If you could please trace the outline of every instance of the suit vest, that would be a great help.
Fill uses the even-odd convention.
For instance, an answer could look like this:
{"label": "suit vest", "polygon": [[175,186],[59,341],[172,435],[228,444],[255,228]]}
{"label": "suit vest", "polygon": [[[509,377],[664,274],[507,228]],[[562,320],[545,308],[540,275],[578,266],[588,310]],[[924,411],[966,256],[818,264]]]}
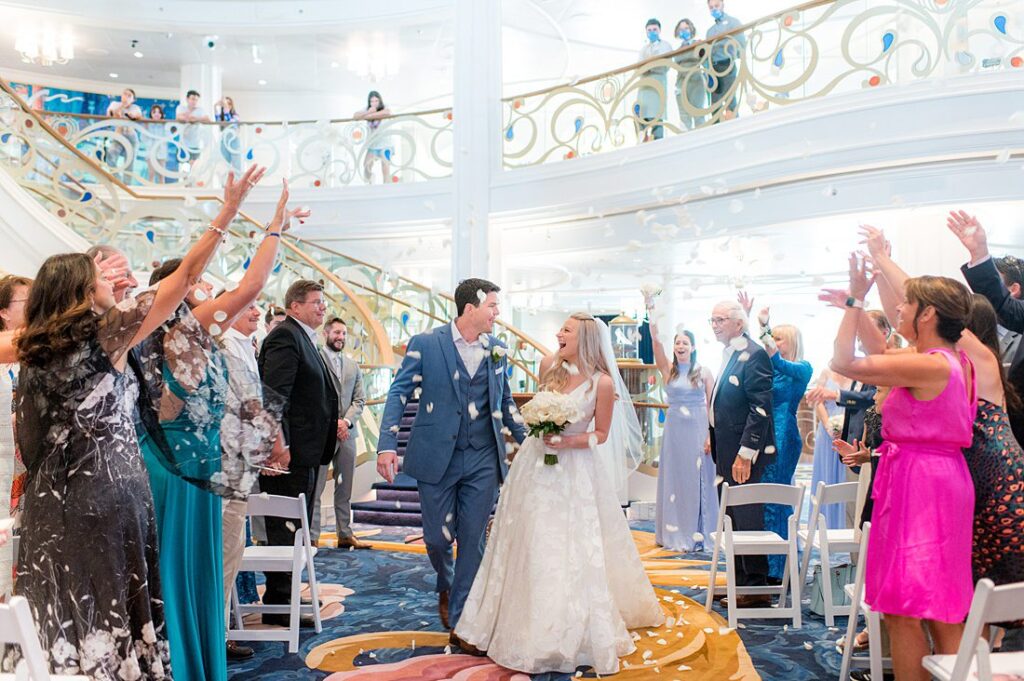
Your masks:
{"label": "suit vest", "polygon": [[[470,377],[460,355],[456,351],[456,357],[459,375],[458,381],[461,419],[456,448],[463,450],[489,451],[495,449],[496,443],[493,427],[491,421],[491,412],[489,394],[489,377],[487,373],[490,365],[486,358],[481,361],[476,374]],[[469,407],[470,403],[475,405],[476,418],[474,418]]]}

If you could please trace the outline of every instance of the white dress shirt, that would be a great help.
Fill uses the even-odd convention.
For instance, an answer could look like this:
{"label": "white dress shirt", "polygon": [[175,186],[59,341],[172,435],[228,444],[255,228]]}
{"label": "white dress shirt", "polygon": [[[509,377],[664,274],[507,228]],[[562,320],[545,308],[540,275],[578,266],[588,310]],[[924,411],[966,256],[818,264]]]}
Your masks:
{"label": "white dress shirt", "polygon": [[305,331],[308,336],[314,347],[318,347],[318,338],[316,329],[309,326],[298,319],[289,315],[289,317],[295,321]]}
{"label": "white dress shirt", "polygon": [[454,320],[451,323],[451,330],[456,349],[464,364],[470,379],[475,375],[486,356],[487,350],[479,339],[479,337],[471,343],[466,341],[459,330]]}
{"label": "white dress shirt", "polygon": [[[715,384],[713,391],[711,403],[712,408],[709,411],[709,423],[712,428],[714,427],[714,406],[717,396],[720,387],[726,378],[726,372],[729,367],[729,362],[732,356],[736,351],[731,342],[724,347],[722,361],[722,371]],[[741,446],[738,451],[737,455],[742,458],[755,462],[759,452],[749,447]]]}
{"label": "white dress shirt", "polygon": [[259,373],[257,360],[251,336],[247,336],[237,330],[233,326],[226,330],[222,336],[224,350],[231,356],[242,363],[249,370],[257,377]]}

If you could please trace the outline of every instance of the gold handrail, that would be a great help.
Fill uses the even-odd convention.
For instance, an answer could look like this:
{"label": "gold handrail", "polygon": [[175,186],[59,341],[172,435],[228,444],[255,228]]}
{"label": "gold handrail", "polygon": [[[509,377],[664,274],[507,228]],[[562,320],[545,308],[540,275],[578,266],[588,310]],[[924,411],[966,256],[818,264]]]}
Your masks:
{"label": "gold handrail", "polygon": [[[148,124],[155,123],[179,123],[191,125],[207,125],[221,127],[237,125],[291,125],[314,124],[322,121],[315,119],[268,121],[270,120],[254,120],[220,121],[216,120],[189,122],[170,117],[159,119],[141,118],[133,119],[112,117],[104,115],[70,112],[53,111],[44,109],[40,113],[51,116],[68,117],[86,120],[107,121],[120,125],[132,122]],[[402,118],[422,117],[440,113],[446,113],[452,110],[451,106],[404,113],[394,113],[373,120],[381,121]],[[339,118],[323,121],[330,124],[366,122],[367,119],[353,118]]]}
{"label": "gold handrail", "polygon": [[742,33],[764,22],[774,20],[789,14],[802,11],[826,4],[833,4],[836,0],[809,0],[809,1],[757,19],[742,25],[730,31],[718,35],[711,39],[705,39],[667,53],[632,63],[622,67],[576,79],[568,82],[502,98],[502,102],[512,102],[519,99],[524,99],[555,91],[562,88],[588,84],[605,78],[636,70],[651,62],[670,59],[683,54],[691,50],[695,50],[709,45],[724,38]]}

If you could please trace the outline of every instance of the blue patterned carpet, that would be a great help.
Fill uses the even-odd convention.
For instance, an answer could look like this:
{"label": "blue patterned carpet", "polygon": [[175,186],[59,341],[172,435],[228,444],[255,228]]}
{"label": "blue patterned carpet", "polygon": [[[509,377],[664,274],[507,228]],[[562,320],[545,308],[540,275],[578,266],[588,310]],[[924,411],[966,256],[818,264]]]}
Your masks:
{"label": "blue patterned carpet", "polygon": [[[307,654],[319,645],[350,636],[392,631],[419,631],[443,634],[436,613],[436,597],[433,591],[434,576],[426,555],[375,550],[353,551],[322,548],[316,558],[317,574],[322,584],[341,585],[355,592],[343,598],[344,613],[324,621],[323,633],[316,635],[311,628],[302,632],[299,654],[288,654],[284,643],[251,643],[258,653],[252,660],[229,665],[229,677],[235,681],[252,680],[325,679],[329,673],[310,669],[305,662]],[[768,681],[798,681],[836,678],[840,660],[834,642],[845,630],[846,618],[837,619],[837,630],[827,630],[822,619],[807,610],[805,596],[804,625],[799,631],[785,626],[786,620],[748,621],[737,631],[760,677]],[[415,649],[366,650],[354,659],[358,666],[401,661],[413,655],[436,654],[443,652],[440,648],[420,645]],[[399,528],[384,528],[384,533],[372,539],[399,542],[408,532]],[[704,594],[701,590],[683,587],[661,586],[704,603]],[[572,676],[561,674],[534,676],[535,681],[567,681]],[[709,561],[709,554],[694,553],[679,558]],[[663,678],[672,679],[681,676],[674,667],[662,671]],[[632,523],[635,530],[654,531],[650,522]],[[357,531],[371,528],[357,527]],[[661,678],[647,675],[643,678]]]}

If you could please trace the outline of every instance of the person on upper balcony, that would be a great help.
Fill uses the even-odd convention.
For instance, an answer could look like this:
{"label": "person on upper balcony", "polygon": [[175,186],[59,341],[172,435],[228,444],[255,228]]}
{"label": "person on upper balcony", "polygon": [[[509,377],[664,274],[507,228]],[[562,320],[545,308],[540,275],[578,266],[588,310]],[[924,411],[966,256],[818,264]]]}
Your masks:
{"label": "person on upper balcony", "polygon": [[195,90],[188,90],[186,97],[186,101],[179,104],[175,112],[175,119],[189,124],[182,127],[181,140],[182,151],[179,155],[179,159],[189,164],[189,171],[202,150],[202,134],[203,130],[198,123],[207,123],[211,120],[209,116],[200,105],[200,94]]}
{"label": "person on upper balcony", "polygon": [[[737,113],[738,99],[733,89],[739,70],[738,62],[746,45],[746,36],[741,33],[735,33],[713,44],[711,52],[711,67],[709,82],[713,112],[718,103],[728,95],[729,99],[725,105],[725,109],[718,120],[733,118]],[[738,19],[725,13],[724,0],[708,0],[709,11],[715,22],[708,30],[706,36],[709,41],[735,30],[742,25]]]}
{"label": "person on upper balcony", "polygon": [[[663,121],[665,117],[667,100],[667,65],[655,65],[641,72],[641,84],[638,89],[637,114],[643,133],[643,143],[663,137]],[[658,19],[650,18],[645,25],[648,41],[639,53],[638,61],[650,60],[673,51],[672,45],[661,39],[661,25]]]}
{"label": "person on upper balcony", "polygon": [[107,109],[106,116],[113,118],[126,118],[132,120],[138,120],[143,117],[141,109],[136,102],[136,95],[133,89],[129,88],[125,88],[122,93],[120,101],[111,101]]}
{"label": "person on upper balcony", "polygon": [[[675,56],[674,60],[677,66],[676,73],[675,95],[679,113],[680,122],[689,130],[700,126],[704,120],[704,111],[707,106],[707,93],[706,76],[700,67],[707,50],[702,47],[687,50]],[[675,35],[680,41],[679,49],[690,47],[696,39],[697,31],[692,21],[684,17],[676,24]]]}
{"label": "person on upper balcony", "polygon": [[392,112],[386,106],[379,92],[374,90],[368,93],[366,108],[355,112],[353,118],[367,121],[369,136],[366,154],[364,158],[364,178],[368,184],[372,183],[372,170],[375,160],[380,160],[382,172],[382,183],[389,183],[394,181],[390,171],[390,164],[393,154],[393,149],[384,143],[384,131],[379,130],[382,119],[392,116]]}
{"label": "person on upper balcony", "polygon": [[[111,118],[120,118],[132,120],[140,120],[143,116],[141,109],[136,102],[136,95],[133,89],[125,88],[122,92],[120,101],[111,100],[106,112],[107,116]],[[126,145],[119,139],[111,139],[106,140],[104,163],[112,168],[119,168],[123,165],[121,161],[128,156]],[[137,145],[138,138],[136,133],[132,128],[124,126],[114,127],[114,132],[119,138],[123,138],[133,147]]]}

